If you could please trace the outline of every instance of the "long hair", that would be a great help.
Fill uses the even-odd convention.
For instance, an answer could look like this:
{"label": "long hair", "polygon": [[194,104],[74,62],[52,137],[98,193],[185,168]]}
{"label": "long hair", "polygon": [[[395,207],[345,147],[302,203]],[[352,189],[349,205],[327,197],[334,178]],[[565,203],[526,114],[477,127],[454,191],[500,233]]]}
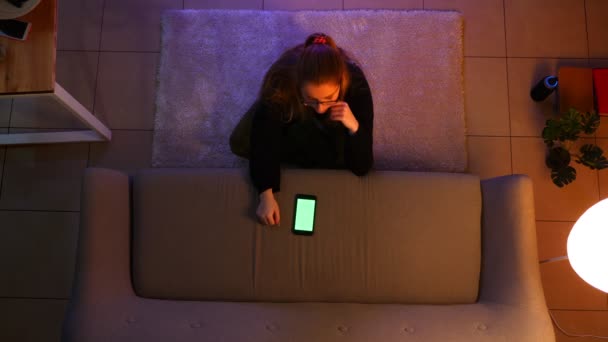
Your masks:
{"label": "long hair", "polygon": [[307,37],[304,43],[291,48],[285,51],[276,62],[272,64],[265,76],[259,95],[260,99],[280,109],[283,122],[288,122],[304,113],[306,109],[302,103],[301,89],[302,85],[308,82],[319,84],[330,82],[340,84],[339,100],[343,100],[350,83],[350,74],[347,66],[352,60],[346,52],[337,46],[332,37],[322,33],[314,33]]}

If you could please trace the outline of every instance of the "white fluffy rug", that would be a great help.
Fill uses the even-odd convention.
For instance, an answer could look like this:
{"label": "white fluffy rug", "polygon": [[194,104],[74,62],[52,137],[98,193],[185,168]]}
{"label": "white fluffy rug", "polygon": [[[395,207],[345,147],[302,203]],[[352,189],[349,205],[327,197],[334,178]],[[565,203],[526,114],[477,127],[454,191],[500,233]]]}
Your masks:
{"label": "white fluffy rug", "polygon": [[313,32],[326,32],[360,62],[370,84],[374,103],[374,169],[463,172],[467,164],[465,133],[463,73],[463,21],[460,13],[443,11],[359,10],[333,11],[182,10],[165,12],[162,19],[162,45],[158,84],[153,151],[153,167],[236,167],[246,165],[246,161],[232,154],[229,147],[229,134],[257,95],[264,73],[283,50],[303,42]]}

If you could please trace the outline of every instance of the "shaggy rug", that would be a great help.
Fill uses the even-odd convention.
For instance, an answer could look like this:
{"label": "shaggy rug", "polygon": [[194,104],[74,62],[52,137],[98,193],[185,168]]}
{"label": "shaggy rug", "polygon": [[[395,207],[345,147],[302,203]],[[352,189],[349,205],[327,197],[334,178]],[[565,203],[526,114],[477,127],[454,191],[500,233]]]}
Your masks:
{"label": "shaggy rug", "polygon": [[232,154],[229,147],[229,137],[232,130],[255,99],[265,72],[284,50],[301,43],[310,33],[323,32],[331,36],[360,63],[370,85],[374,103],[374,169],[396,170],[463,172],[467,165],[464,110],[463,66],[463,21],[461,13],[446,11],[363,10],[321,11],[192,10],[166,11],[162,18],[162,46],[158,77],[153,154],[153,167],[238,167],[247,165],[247,161]]}

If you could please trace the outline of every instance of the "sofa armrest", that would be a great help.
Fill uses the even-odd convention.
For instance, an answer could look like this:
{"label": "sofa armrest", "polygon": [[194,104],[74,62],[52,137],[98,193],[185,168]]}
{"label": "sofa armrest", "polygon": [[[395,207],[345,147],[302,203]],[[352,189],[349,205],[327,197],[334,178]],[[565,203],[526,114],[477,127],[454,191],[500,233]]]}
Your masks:
{"label": "sofa armrest", "polygon": [[483,201],[482,226],[482,262],[480,294],[479,301],[520,306],[532,306],[546,311],[546,304],[541,283],[537,249],[533,191],[532,180],[526,175],[510,175],[481,181]]}
{"label": "sofa armrest", "polygon": [[100,303],[115,297],[134,296],[130,275],[130,184],[128,175],[114,170],[94,168],[90,168],[85,171],[81,201],[81,214],[77,253],[77,258],[72,295],[75,302],[83,301],[89,304]]}

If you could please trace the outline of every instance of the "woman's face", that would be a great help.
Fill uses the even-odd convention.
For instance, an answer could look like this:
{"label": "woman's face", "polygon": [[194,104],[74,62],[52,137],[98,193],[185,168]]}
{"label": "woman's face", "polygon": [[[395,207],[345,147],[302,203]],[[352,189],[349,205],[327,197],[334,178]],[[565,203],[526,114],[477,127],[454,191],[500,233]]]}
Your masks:
{"label": "woman's face", "polygon": [[332,82],[318,84],[307,82],[302,85],[301,91],[304,105],[313,108],[317,113],[322,114],[326,112],[329,108],[337,103],[340,91],[340,85]]}

